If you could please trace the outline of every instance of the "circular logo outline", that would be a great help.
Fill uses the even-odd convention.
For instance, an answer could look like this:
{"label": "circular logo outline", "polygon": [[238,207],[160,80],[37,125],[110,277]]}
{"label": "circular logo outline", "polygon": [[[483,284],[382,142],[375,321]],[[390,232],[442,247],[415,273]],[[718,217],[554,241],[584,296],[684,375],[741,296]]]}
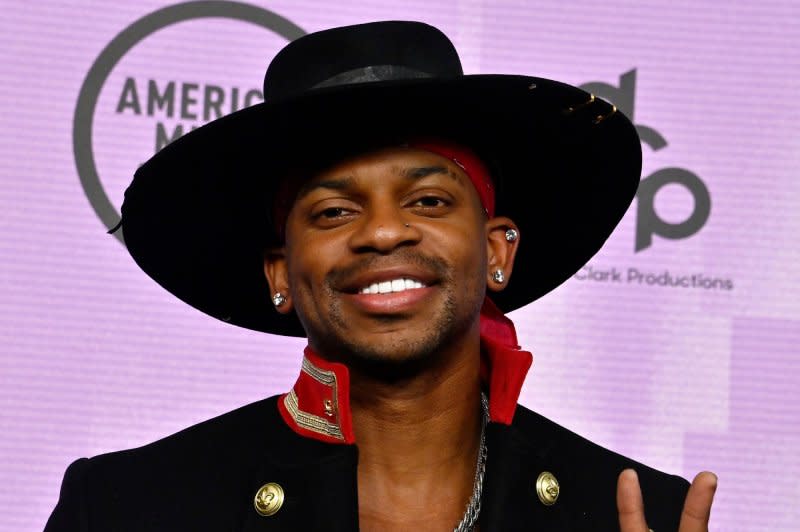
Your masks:
{"label": "circular logo outline", "polygon": [[[198,0],[168,6],[145,15],[128,26],[106,45],[91,66],[81,87],[76,105],[73,121],[73,149],[77,171],[85,194],[102,223],[110,230],[118,225],[121,217],[105,192],[96,167],[92,139],[93,121],[98,99],[104,85],[116,64],[137,44],[154,33],[173,24],[199,18],[224,18],[248,22],[272,31],[290,41],[307,34],[304,30],[280,15],[260,7],[240,2],[223,0],[214,1]],[[124,245],[124,239],[121,229],[113,233]]]}

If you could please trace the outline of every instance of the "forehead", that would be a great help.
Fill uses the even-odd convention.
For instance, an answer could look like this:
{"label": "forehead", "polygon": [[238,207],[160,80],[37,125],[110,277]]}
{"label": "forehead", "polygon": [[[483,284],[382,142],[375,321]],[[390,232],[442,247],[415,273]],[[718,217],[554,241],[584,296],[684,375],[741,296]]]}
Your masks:
{"label": "forehead", "polygon": [[447,158],[425,150],[407,147],[391,147],[362,153],[342,160],[310,175],[299,188],[297,198],[318,187],[334,180],[344,187],[350,179],[354,183],[360,178],[369,178],[376,177],[382,179],[393,178],[412,181],[433,175],[447,177],[454,182],[463,186],[469,183],[469,178],[459,166]]}

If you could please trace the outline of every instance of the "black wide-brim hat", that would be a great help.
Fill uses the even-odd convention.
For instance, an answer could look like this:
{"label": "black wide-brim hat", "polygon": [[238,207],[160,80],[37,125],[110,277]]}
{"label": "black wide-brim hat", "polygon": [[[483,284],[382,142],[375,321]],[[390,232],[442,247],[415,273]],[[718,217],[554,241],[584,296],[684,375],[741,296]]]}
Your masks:
{"label": "black wide-brim hat", "polygon": [[305,336],[296,316],[279,314],[273,307],[263,268],[263,250],[282,243],[272,217],[279,180],[299,176],[361,150],[388,145],[421,136],[446,138],[471,148],[488,165],[496,185],[496,214],[510,217],[518,226],[521,237],[514,273],[504,290],[490,297],[504,313],[522,307],[557,287],[582,267],[603,245],[634,199],[641,172],[641,146],[633,124],[613,106],[573,86],[551,80],[519,75],[464,75],[456,50],[446,36],[434,27],[418,22],[389,21],[337,28],[309,34],[290,43],[271,61],[264,80],[264,102],[214,121],[169,144],[138,169],[124,197],[121,226],[129,252],[144,271],[175,296],[209,315],[243,327],[282,335]]}

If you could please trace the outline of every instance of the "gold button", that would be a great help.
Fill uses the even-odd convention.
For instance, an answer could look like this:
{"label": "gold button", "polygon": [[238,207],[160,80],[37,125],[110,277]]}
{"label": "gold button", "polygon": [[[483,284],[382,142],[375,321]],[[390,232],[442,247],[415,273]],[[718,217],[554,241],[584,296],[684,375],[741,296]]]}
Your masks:
{"label": "gold button", "polygon": [[262,516],[271,516],[278,512],[284,501],[284,490],[279,484],[270,482],[262,486],[257,492],[254,499],[255,510]]}
{"label": "gold button", "polygon": [[537,494],[540,500],[544,505],[549,506],[555,504],[560,492],[559,483],[553,474],[545,470],[544,472],[540,473],[536,482],[536,488]]}

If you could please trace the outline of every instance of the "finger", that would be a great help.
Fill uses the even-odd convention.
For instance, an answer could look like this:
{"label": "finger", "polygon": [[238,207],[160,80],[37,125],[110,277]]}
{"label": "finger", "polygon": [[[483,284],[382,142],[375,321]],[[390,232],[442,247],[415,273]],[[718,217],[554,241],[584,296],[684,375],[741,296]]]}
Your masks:
{"label": "finger", "polygon": [[687,494],[681,517],[679,531],[682,532],[707,532],[711,508],[718,481],[717,476],[710,472],[702,472],[695,476]]}
{"label": "finger", "polygon": [[638,476],[633,469],[625,469],[620,474],[618,478],[617,493],[617,505],[621,532],[647,532],[648,528],[645,520],[643,500],[638,480]]}

